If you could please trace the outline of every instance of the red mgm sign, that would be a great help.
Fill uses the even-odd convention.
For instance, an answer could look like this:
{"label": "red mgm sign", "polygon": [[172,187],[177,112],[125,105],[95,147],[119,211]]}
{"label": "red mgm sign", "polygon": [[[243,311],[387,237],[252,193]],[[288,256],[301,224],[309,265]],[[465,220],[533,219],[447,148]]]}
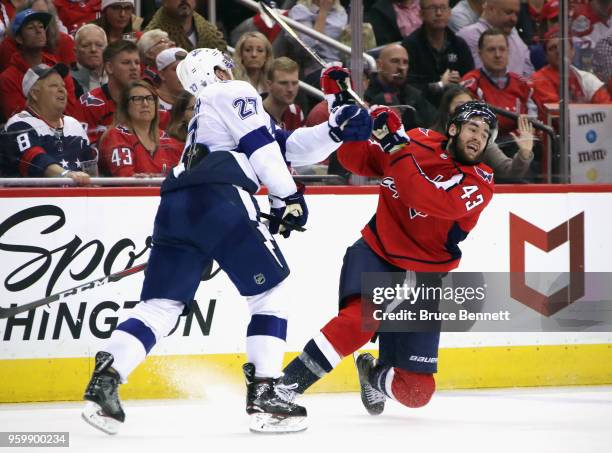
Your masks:
{"label": "red mgm sign", "polygon": [[[514,214],[510,213],[509,225],[510,233],[510,293],[511,297],[545,316],[551,316],[585,295],[584,252],[584,211],[547,232]],[[569,284],[550,295],[545,295],[527,285],[525,279],[525,243],[529,243],[545,252],[549,252],[569,241]]]}

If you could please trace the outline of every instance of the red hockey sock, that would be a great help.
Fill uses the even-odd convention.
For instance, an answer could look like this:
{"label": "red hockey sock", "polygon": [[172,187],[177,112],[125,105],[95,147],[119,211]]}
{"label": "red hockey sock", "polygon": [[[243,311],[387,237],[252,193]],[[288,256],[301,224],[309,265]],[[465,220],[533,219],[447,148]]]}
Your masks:
{"label": "red hockey sock", "polygon": [[[389,373],[392,374],[391,379],[391,390],[393,398],[404,405],[412,408],[416,408],[424,406],[429,402],[435,390],[435,380],[432,374],[425,374],[408,371],[397,368],[393,368]],[[385,382],[385,387],[386,393],[389,393],[389,385]]]}
{"label": "red hockey sock", "polygon": [[339,354],[344,357],[351,354],[369,341],[373,335],[375,330],[362,331],[361,308],[361,297],[357,295],[347,299],[345,307],[341,309],[338,315],[327,323],[321,330],[321,331]]}

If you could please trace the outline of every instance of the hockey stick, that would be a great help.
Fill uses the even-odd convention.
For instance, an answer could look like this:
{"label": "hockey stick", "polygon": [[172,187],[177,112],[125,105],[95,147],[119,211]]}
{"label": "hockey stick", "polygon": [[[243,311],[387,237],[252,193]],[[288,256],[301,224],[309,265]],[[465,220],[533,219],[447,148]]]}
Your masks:
{"label": "hockey stick", "polygon": [[[329,64],[324,60],[309,46],[302,40],[299,36],[273,9],[263,1],[260,1],[259,5],[264,12],[271,18],[289,35],[319,64],[322,68],[326,68]],[[348,82],[343,88],[352,96],[359,106],[367,110],[369,108],[360,97],[352,88]]]}
{"label": "hockey stick", "polygon": [[[528,118],[528,121],[532,124],[534,128],[540,130],[544,132],[553,138],[555,138],[555,132],[553,128],[544,124],[541,122],[534,119]],[[520,119],[518,114],[495,106],[491,104],[488,104],[492,111],[497,114],[517,121]]]}
{"label": "hockey stick", "polygon": [[105,276],[77,286],[67,290],[59,292],[41,299],[19,306],[4,308],[0,306],[0,319],[11,317],[24,312],[58,301],[64,300],[71,296],[78,294],[90,289],[96,288],[105,284],[119,281],[125,277],[141,272],[146,268],[147,263],[143,263],[116,273]]}

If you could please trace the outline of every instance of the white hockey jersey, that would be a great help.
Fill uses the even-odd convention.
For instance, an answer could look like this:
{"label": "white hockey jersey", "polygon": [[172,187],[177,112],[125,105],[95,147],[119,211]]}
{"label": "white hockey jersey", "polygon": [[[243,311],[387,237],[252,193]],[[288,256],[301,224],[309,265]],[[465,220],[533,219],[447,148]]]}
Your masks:
{"label": "white hockey jersey", "polygon": [[261,97],[248,82],[232,80],[209,85],[200,92],[196,101],[193,118],[190,122],[184,154],[188,152],[193,144],[205,145],[211,153],[195,167],[186,172],[183,163],[176,167],[164,185],[162,191],[174,190],[181,187],[209,183],[225,183],[237,185],[252,193],[256,192],[261,184],[265,184],[272,195],[283,198],[295,192],[296,186],[287,168],[287,161],[296,166],[306,165],[322,161],[340,145],[332,140],[328,133],[329,127],[326,123],[310,128],[301,128],[292,132],[284,131],[278,127],[264,109]]}

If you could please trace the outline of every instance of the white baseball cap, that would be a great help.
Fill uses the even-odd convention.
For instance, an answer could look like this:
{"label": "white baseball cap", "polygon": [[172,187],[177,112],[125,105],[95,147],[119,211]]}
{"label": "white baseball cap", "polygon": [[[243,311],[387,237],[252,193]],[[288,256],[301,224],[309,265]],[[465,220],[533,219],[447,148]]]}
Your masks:
{"label": "white baseball cap", "polygon": [[107,7],[114,4],[121,4],[126,3],[130,4],[134,7],[134,0],[102,0],[101,5],[101,9],[102,11]]}
{"label": "white baseball cap", "polygon": [[156,58],[156,62],[157,70],[161,71],[173,63],[182,60],[186,57],[188,53],[185,49],[178,47],[174,47],[163,50],[159,53]]}
{"label": "white baseball cap", "polygon": [[51,67],[45,64],[40,64],[29,69],[24,75],[22,82],[22,89],[23,95],[27,98],[29,92],[34,85],[38,80],[46,78],[49,75],[54,72],[58,73],[63,78],[67,76],[69,72],[69,68],[65,65],[60,63]]}

